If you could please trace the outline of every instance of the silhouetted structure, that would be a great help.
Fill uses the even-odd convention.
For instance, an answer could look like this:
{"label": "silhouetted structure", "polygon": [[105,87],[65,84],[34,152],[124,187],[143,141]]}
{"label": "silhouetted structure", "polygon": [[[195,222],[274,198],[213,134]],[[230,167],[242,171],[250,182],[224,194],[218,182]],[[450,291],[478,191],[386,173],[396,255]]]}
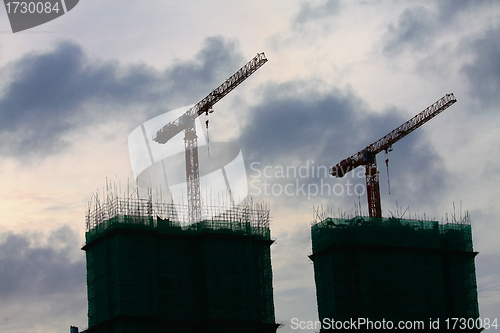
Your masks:
{"label": "silhouetted structure", "polygon": [[[435,221],[408,220],[392,218],[356,217],[351,219],[340,219],[328,218],[312,226],[312,243],[313,253],[310,257],[314,263],[319,319],[330,323],[323,326],[322,332],[327,331],[332,319],[336,321],[348,321],[363,318],[373,322],[392,321],[395,329],[400,321],[422,322],[426,327],[413,330],[420,332],[438,332],[436,322],[439,318],[439,329],[445,329],[447,325],[446,318],[471,318],[475,319],[479,317],[474,259],[477,253],[473,251],[471,229],[470,223],[450,223],[442,225]],[[358,326],[356,330],[380,331],[380,328],[371,326]],[[434,328],[428,328],[432,319]],[[468,330],[456,330],[462,332]]]}
{"label": "silhouetted structure", "polygon": [[155,204],[148,200],[123,200],[115,198],[88,213],[85,250],[87,261],[88,311],[89,327],[86,332],[219,332],[275,332],[279,325],[275,324],[270,249],[269,210],[251,205],[235,207],[217,216],[191,225],[183,225],[175,219],[175,206],[162,204]]}

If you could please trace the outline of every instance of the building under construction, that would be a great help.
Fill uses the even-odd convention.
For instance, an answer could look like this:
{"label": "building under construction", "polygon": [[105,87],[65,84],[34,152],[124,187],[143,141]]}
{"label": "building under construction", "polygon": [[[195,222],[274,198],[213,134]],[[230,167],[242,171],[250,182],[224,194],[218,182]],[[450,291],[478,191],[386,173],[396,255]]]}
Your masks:
{"label": "building under construction", "polygon": [[[369,217],[356,217],[349,219],[322,218],[312,226],[312,245],[313,253],[310,257],[314,263],[319,318],[328,322],[321,329],[335,329],[347,327],[332,325],[331,320],[346,321],[361,319],[364,325],[348,328],[369,331],[398,329],[406,331],[411,330],[420,332],[442,330],[463,332],[468,330],[479,331],[481,326],[478,309],[474,259],[477,253],[473,251],[471,227],[468,214],[460,222],[441,224],[435,221],[409,220],[400,218],[383,218],[382,213],[376,155],[385,150],[387,168],[389,160],[386,154],[393,150],[393,145],[447,109],[457,101],[452,93],[446,95],[383,137],[332,167],[331,175],[340,178],[360,166],[365,166],[366,187]],[[384,320],[392,323],[394,327],[380,327]]]}
{"label": "building under construction", "polygon": [[[477,253],[473,251],[470,220],[468,216],[459,223],[440,224],[434,221],[411,220],[396,218],[358,217],[348,219],[326,218],[316,222],[312,227],[312,246],[313,252],[310,257],[314,263],[319,318],[327,322],[322,331],[328,331],[332,319],[340,321],[362,318],[367,319],[377,326],[382,320],[392,321],[395,329],[400,321],[412,322],[414,332],[434,332],[451,328],[452,322],[445,320],[453,318],[475,319],[479,317],[474,259]],[[356,330],[379,331],[380,327],[360,326]],[[469,328],[474,327],[473,320],[468,320]],[[416,323],[425,325],[417,328]],[[468,330],[461,329],[457,331],[463,332]]]}
{"label": "building under construction", "polygon": [[87,227],[85,249],[87,264],[88,310],[88,332],[198,332],[276,332],[273,298],[270,246],[269,211],[265,206],[248,203],[217,212],[218,207],[204,212],[204,216],[214,216],[193,224],[185,224],[177,218],[179,210],[188,208],[161,203],[153,203],[151,199],[120,199],[115,197],[101,204],[97,200],[89,210],[86,219]]}

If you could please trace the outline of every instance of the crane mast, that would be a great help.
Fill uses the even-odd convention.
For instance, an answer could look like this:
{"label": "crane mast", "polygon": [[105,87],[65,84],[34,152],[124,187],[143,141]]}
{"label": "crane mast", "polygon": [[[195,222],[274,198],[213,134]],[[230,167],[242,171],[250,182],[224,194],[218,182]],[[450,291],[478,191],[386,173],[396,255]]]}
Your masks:
{"label": "crane mast", "polygon": [[268,61],[263,53],[258,53],[256,56],[218,87],[178,118],[163,127],[154,135],[153,140],[163,145],[176,135],[182,131],[185,131],[184,142],[185,146],[186,176],[188,204],[188,220],[190,224],[201,221],[201,206],[199,176],[198,150],[197,137],[195,127],[195,119],[204,113],[206,114],[213,112],[212,107],[216,103],[245,80]]}
{"label": "crane mast", "polygon": [[368,201],[369,215],[376,217],[382,217],[379,182],[376,161],[376,154],[382,151],[388,151],[392,150],[392,145],[418,128],[442,112],[457,101],[452,93],[446,95],[403,124],[380,139],[369,145],[364,149],[351,156],[332,167],[331,175],[340,178],[357,167],[363,165],[365,166],[366,185]]}

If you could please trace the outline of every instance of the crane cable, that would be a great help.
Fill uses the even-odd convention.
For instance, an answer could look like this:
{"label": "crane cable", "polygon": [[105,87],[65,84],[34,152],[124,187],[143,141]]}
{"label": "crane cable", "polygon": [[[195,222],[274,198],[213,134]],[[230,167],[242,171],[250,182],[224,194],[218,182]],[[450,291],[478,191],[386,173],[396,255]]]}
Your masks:
{"label": "crane cable", "polygon": [[385,160],[387,172],[388,187],[389,191],[389,196],[390,194],[390,184],[389,169],[389,165],[388,150],[385,150],[386,156],[386,160]]}
{"label": "crane cable", "polygon": [[208,130],[209,126],[209,121],[207,118],[205,123],[206,125],[206,129],[207,135],[206,134],[207,145],[208,155],[210,158],[210,154],[209,139],[209,134]]}

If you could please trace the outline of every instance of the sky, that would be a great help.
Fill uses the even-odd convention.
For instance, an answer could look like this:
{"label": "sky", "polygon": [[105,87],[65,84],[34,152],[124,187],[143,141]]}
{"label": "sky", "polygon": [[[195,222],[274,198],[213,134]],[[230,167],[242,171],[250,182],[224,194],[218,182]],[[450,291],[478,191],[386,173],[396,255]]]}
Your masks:
{"label": "sky", "polygon": [[128,136],[136,127],[163,113],[198,102],[255,55],[265,51],[268,62],[215,106],[209,127],[210,142],[237,142],[244,158],[250,195],[257,201],[269,202],[271,208],[272,258],[276,321],[284,324],[279,332],[302,332],[291,328],[291,319],[317,320],[313,266],[308,256],[311,252],[310,228],[317,208],[326,214],[368,214],[362,167],[339,179],[324,175],[324,170],[366,147],[448,93],[454,93],[457,103],[393,146],[387,170],[384,152],[378,155],[383,214],[447,221],[469,212],[472,222],[480,313],[482,318],[497,318],[500,313],[500,234],[499,219],[500,111],[500,2],[483,0],[401,1],[286,0],[239,2],[224,0],[189,1],[108,1],[81,1],[71,11],[54,20],[25,31],[12,33],[6,11],[0,8],[0,210],[0,332],[67,332],[70,326],[87,327],[84,241],[86,208],[91,197],[109,182],[135,184],[128,148]]}

